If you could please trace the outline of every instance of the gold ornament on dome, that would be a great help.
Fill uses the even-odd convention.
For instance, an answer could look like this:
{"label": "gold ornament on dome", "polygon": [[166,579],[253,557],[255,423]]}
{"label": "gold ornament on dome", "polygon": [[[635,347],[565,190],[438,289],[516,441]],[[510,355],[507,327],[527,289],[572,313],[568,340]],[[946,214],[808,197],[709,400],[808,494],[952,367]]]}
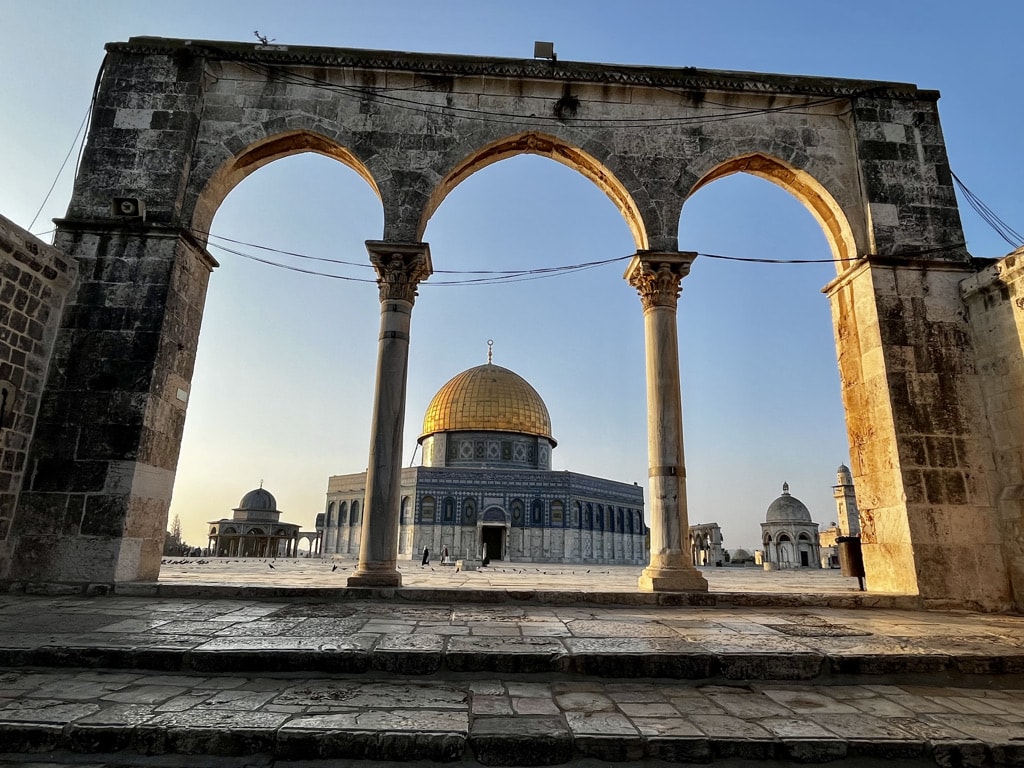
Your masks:
{"label": "gold ornament on dome", "polygon": [[438,391],[427,408],[420,441],[435,433],[457,431],[494,431],[516,433],[544,437],[552,441],[550,416],[545,404],[534,388],[519,375],[508,369],[489,363],[466,370],[455,376]]}

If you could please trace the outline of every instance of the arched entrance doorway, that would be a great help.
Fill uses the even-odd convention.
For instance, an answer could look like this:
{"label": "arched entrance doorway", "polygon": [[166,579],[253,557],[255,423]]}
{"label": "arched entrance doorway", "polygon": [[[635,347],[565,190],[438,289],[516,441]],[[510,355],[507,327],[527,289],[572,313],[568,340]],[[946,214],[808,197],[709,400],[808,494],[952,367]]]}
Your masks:
{"label": "arched entrance doorway", "polygon": [[480,528],[480,538],[479,542],[481,557],[491,561],[507,559],[508,554],[507,547],[509,524],[508,514],[502,507],[492,506],[486,509],[481,517]]}
{"label": "arched entrance doorway", "polygon": [[505,528],[501,526],[489,525],[483,525],[481,531],[481,550],[482,556],[486,551],[486,558],[492,561],[499,560],[503,560],[505,556],[504,546],[505,538]]}

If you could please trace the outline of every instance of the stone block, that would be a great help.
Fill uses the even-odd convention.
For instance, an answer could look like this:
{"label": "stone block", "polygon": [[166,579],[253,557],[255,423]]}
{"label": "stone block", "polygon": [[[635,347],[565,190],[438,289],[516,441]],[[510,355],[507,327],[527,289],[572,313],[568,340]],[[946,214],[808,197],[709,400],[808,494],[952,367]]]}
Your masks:
{"label": "stone block", "polygon": [[476,759],[482,764],[492,766],[540,766],[566,763],[573,758],[573,742],[571,733],[559,720],[548,717],[483,717],[474,719],[469,737],[469,745]]}

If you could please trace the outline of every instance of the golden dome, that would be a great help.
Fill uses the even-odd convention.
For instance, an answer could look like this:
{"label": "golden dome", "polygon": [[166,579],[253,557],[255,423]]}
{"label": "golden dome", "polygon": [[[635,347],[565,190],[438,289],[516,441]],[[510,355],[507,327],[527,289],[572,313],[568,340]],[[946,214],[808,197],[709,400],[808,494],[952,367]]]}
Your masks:
{"label": "golden dome", "polygon": [[491,431],[510,432],[545,437],[554,445],[549,413],[541,397],[529,383],[513,371],[489,363],[466,370],[455,376],[439,390],[430,403],[426,412],[420,441],[434,433],[453,431]]}

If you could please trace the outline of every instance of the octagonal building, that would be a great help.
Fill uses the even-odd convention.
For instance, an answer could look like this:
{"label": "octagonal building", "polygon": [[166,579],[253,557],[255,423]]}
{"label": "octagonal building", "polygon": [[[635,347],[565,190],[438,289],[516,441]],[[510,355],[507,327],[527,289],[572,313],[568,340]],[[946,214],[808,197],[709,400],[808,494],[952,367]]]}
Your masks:
{"label": "octagonal building", "polygon": [[[418,441],[422,449],[422,466],[403,469],[399,537],[399,558],[420,558],[425,547],[437,561],[446,549],[451,560],[480,557],[485,551],[489,561],[642,564],[647,562],[647,530],[643,515],[643,487],[568,471],[551,471],[551,459],[556,443],[547,406],[532,385],[515,372],[493,364],[489,362],[461,372],[446,383],[429,402]],[[366,482],[366,473],[331,476],[328,481],[323,554],[358,556]]]}

